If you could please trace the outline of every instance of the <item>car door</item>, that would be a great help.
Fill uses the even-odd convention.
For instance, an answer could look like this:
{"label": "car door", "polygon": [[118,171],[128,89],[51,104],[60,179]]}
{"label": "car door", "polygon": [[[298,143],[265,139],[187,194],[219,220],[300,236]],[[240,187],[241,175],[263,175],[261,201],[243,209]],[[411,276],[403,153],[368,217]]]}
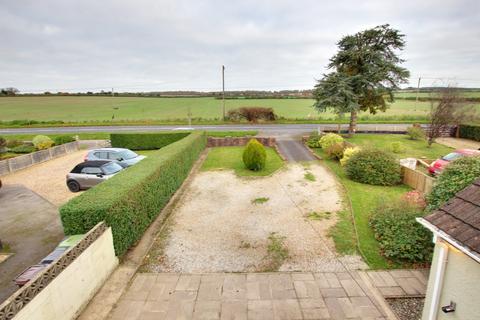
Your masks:
{"label": "car door", "polygon": [[88,188],[92,187],[101,182],[105,180],[103,176],[103,173],[100,167],[86,167],[82,169],[82,173],[84,177],[83,182],[84,183],[81,183],[82,187]]}

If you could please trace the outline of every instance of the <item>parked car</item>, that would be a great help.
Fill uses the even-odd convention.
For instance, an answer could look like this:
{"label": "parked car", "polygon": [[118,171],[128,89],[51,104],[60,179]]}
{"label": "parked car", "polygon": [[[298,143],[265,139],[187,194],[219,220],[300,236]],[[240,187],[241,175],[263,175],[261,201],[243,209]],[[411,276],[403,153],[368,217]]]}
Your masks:
{"label": "parked car", "polygon": [[67,174],[66,179],[66,183],[69,190],[73,192],[77,192],[83,189],[87,189],[92,187],[110,178],[119,172],[124,169],[124,168],[117,163],[112,161],[97,160],[95,161],[86,161],[75,166],[70,173]]}
{"label": "parked car", "polygon": [[84,159],[85,161],[96,160],[106,160],[115,161],[123,167],[128,167],[133,165],[137,163],[146,157],[138,154],[128,149],[120,148],[101,148],[99,149],[95,149],[88,152]]}
{"label": "parked car", "polygon": [[448,154],[440,159],[438,159],[431,163],[428,169],[430,174],[435,175],[441,173],[441,172],[448,164],[450,162],[463,157],[480,156],[480,152],[479,150],[469,149],[458,149]]}

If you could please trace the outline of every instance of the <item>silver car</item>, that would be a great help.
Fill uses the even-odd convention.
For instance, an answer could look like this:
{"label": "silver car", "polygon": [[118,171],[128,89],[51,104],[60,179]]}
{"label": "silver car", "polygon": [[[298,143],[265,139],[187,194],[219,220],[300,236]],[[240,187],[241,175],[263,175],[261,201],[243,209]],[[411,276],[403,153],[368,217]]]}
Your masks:
{"label": "silver car", "polygon": [[124,169],[122,166],[115,162],[109,161],[86,161],[75,166],[70,173],[67,174],[66,179],[66,183],[69,190],[73,192],[77,192],[83,189],[87,189],[92,187],[112,177],[119,172]]}
{"label": "silver car", "polygon": [[136,153],[128,149],[120,148],[103,148],[99,149],[95,149],[88,152],[84,159],[85,161],[94,160],[104,160],[115,161],[123,167],[128,167],[133,165],[137,163],[145,158],[145,156],[136,154]]}

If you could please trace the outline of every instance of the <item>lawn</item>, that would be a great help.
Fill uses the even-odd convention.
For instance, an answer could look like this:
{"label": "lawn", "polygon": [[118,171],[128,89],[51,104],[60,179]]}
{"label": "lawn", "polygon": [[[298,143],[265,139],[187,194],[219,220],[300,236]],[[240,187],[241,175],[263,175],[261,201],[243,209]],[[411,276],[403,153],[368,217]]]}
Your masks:
{"label": "lawn", "polygon": [[266,165],[264,169],[260,171],[252,171],[245,168],[242,158],[243,151],[245,147],[217,147],[211,149],[205,161],[202,166],[202,171],[217,170],[222,170],[227,169],[234,170],[238,176],[268,176],[283,166],[284,162],[273,148],[266,148],[267,156]]}
{"label": "lawn", "polygon": [[[79,133],[71,132],[73,133],[51,134],[45,134],[53,139],[58,136],[68,135],[73,136],[78,135],[80,140],[110,140],[110,133],[106,132],[83,133]],[[259,132],[252,130],[250,131],[207,131],[207,136],[218,137],[224,137],[229,136],[233,137],[254,136]],[[26,141],[31,141],[37,134],[4,134],[3,137],[9,140],[14,139]],[[171,130],[167,132],[172,132]]]}
{"label": "lawn", "polygon": [[[16,97],[0,97],[0,110],[3,121],[20,120],[24,119],[42,121],[50,121],[55,120],[80,124],[96,122],[100,123],[151,123],[173,121],[185,123],[190,110],[194,123],[207,120],[215,122],[219,122],[222,116],[222,104],[221,100],[208,97],[194,98],[155,98],[133,97],[100,97],[72,96],[38,97],[18,96]],[[318,113],[312,107],[314,100],[310,99],[226,99],[226,110],[242,107],[256,106],[257,107],[272,107],[278,115],[286,119],[322,120],[332,120],[336,118],[332,112]],[[424,119],[430,107],[430,102],[418,102],[403,100],[396,100],[385,113],[381,112],[375,115],[371,115],[365,112],[360,113],[359,120],[365,120],[392,121]],[[476,105],[480,110],[480,104]]]}
{"label": "lawn", "polygon": [[[355,182],[347,178],[343,169],[337,161],[326,159],[322,149],[315,149],[314,151],[325,159],[323,163],[331,169],[336,175],[344,187],[347,194],[345,200],[348,207],[350,202],[358,233],[359,245],[362,255],[370,267],[374,269],[382,269],[395,268],[399,266],[390,262],[381,255],[378,244],[371,229],[368,224],[370,214],[380,201],[390,202],[400,198],[405,193],[411,190],[408,186],[403,185],[386,187],[369,185]],[[340,219],[336,226],[332,229],[331,234],[336,246],[337,251],[344,254],[349,254],[356,251],[355,242],[351,240],[354,235],[354,228],[351,222],[351,215],[347,212],[341,212],[339,216]]]}
{"label": "lawn", "polygon": [[411,157],[420,158],[424,157],[427,159],[436,159],[451,152],[454,149],[443,145],[434,143],[429,149],[425,140],[410,140],[407,135],[391,134],[379,135],[381,134],[355,134],[353,138],[348,138],[347,141],[361,147],[374,147],[391,153],[391,144],[394,142],[400,142],[403,146],[405,150],[401,153],[393,154],[398,158],[404,158]]}

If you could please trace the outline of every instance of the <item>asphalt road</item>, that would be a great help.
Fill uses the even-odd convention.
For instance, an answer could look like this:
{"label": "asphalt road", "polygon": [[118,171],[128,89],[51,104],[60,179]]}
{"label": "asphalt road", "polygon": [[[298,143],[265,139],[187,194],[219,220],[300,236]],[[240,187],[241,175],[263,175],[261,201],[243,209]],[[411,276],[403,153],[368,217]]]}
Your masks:
{"label": "asphalt road", "polygon": [[[45,134],[68,133],[110,132],[141,132],[189,130],[230,131],[239,131],[258,130],[260,135],[281,136],[297,136],[317,130],[325,130],[327,129],[334,130],[338,129],[336,124],[254,124],[250,125],[246,124],[244,125],[194,125],[190,126],[180,125],[165,125],[143,126],[96,126],[74,127],[59,127],[37,128],[12,128],[0,129],[0,134],[4,135],[11,134]],[[405,131],[409,124],[360,124],[356,127],[358,131]],[[341,129],[348,130],[348,125],[344,124]]]}

